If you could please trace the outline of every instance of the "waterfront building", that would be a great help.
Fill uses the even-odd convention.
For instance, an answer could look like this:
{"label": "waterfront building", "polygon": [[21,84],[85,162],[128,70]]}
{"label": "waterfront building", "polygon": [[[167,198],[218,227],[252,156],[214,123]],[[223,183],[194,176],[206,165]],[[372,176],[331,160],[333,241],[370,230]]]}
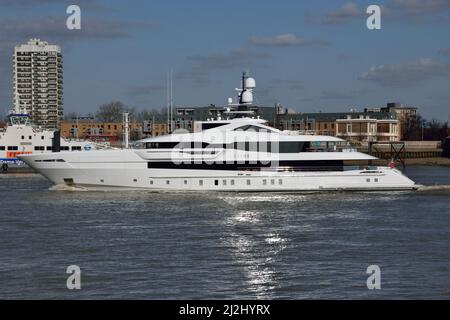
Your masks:
{"label": "waterfront building", "polygon": [[350,115],[348,115],[346,119],[336,119],[336,131],[335,135],[350,141],[357,142],[367,142],[371,141],[376,142],[386,141],[393,142],[400,140],[399,123],[398,119],[379,119],[373,118],[368,115],[361,115],[355,118]]}
{"label": "waterfront building", "polygon": [[417,113],[418,108],[416,107],[407,106],[397,102],[391,102],[387,103],[386,107],[381,107],[376,109],[374,108],[366,108],[364,112],[371,113],[375,112],[378,113],[387,113],[394,114],[398,120],[399,129],[398,127],[399,134],[399,140],[404,140],[407,138],[406,132],[411,125],[416,123],[418,118],[418,111]]}
{"label": "waterfront building", "polygon": [[[66,138],[70,138],[87,139],[98,142],[109,142],[113,145],[118,144],[123,139],[124,127],[122,122],[100,122],[93,119],[85,118],[75,118],[71,120],[65,120],[61,122],[61,135]],[[154,123],[151,121],[138,122],[132,121],[129,124],[130,140],[137,140],[152,136],[158,136],[167,134],[167,123]]]}
{"label": "waterfront building", "polygon": [[63,59],[60,47],[56,45],[51,45],[46,42],[39,39],[30,39],[28,43],[15,46],[13,58],[13,85],[14,89],[13,96],[14,109],[16,113],[26,113],[31,115],[31,119],[34,124],[47,129],[55,129],[59,128],[63,113]]}

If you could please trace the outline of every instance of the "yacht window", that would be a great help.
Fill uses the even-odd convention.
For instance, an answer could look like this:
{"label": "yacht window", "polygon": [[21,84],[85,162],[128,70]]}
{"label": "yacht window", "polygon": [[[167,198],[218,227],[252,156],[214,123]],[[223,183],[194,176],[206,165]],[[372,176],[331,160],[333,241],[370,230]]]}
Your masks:
{"label": "yacht window", "polygon": [[44,140],[44,136],[41,136],[41,140]]}
{"label": "yacht window", "polygon": [[214,185],[217,186],[219,185],[219,180],[214,180]]}
{"label": "yacht window", "polygon": [[274,185],[275,184],[275,180],[273,179],[271,179],[271,185]]}
{"label": "yacht window", "polygon": [[18,150],[18,147],[16,146],[8,146],[7,150],[13,151]]}
{"label": "yacht window", "polygon": [[24,136],[22,134],[21,139],[24,140]]}
{"label": "yacht window", "polygon": [[203,123],[202,126],[202,130],[206,130],[218,127],[224,125],[223,123]]}
{"label": "yacht window", "polygon": [[283,181],[282,179],[279,179],[278,183],[279,181],[279,185],[282,185]]}
{"label": "yacht window", "polygon": [[366,182],[370,182],[370,178],[368,178],[367,177]]}
{"label": "yacht window", "polygon": [[0,150],[5,150],[5,146],[0,146]]}
{"label": "yacht window", "polygon": [[47,146],[47,151],[52,151],[52,146]]}
{"label": "yacht window", "polygon": [[251,180],[249,179],[247,179],[247,185],[250,185],[251,184]]}
{"label": "yacht window", "polygon": [[154,180],[150,180],[150,185],[153,185],[154,182],[152,181]]}
{"label": "yacht window", "polygon": [[137,179],[133,179],[133,182],[137,182]]}
{"label": "yacht window", "polygon": [[238,142],[234,142],[233,146],[235,150],[253,151],[273,153],[293,153],[306,152],[310,147],[310,142],[301,142],[297,141],[287,142],[273,142],[269,141],[265,142],[261,141],[259,142],[240,141]]}
{"label": "yacht window", "polygon": [[226,186],[227,184],[227,180],[223,180],[223,185]]}
{"label": "yacht window", "polygon": [[379,181],[378,178],[375,178],[374,181],[377,182]]}
{"label": "yacht window", "polygon": [[32,136],[29,136],[29,140],[33,139],[32,138]]}
{"label": "yacht window", "polygon": [[263,132],[271,132],[273,131],[265,128],[264,128],[252,125],[246,125],[237,128],[233,130],[236,131],[246,131]]}
{"label": "yacht window", "polygon": [[203,180],[199,180],[199,185],[202,186],[203,186]]}
{"label": "yacht window", "polygon": [[280,142],[279,145],[279,153],[294,153],[305,152],[307,147],[309,147],[308,143],[302,142],[293,141],[291,142]]}
{"label": "yacht window", "polygon": [[170,183],[170,181],[168,180],[166,180],[166,184],[169,185]]}
{"label": "yacht window", "polygon": [[186,180],[184,180],[184,184],[187,185],[188,181]]}
{"label": "yacht window", "polygon": [[267,185],[267,180],[265,179],[263,179],[263,185]]}
{"label": "yacht window", "polygon": [[233,178],[230,182],[231,185],[235,185],[235,181]]}
{"label": "yacht window", "polygon": [[81,151],[81,146],[72,146],[72,151]]}

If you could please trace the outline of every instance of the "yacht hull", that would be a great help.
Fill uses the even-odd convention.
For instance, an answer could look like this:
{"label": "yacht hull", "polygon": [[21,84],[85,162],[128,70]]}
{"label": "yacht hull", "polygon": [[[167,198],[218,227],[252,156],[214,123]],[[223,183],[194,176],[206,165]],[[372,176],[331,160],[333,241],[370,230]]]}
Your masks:
{"label": "yacht hull", "polygon": [[63,185],[91,190],[132,189],[143,189],[159,191],[227,191],[252,192],[259,191],[276,192],[299,191],[303,192],[314,191],[369,191],[392,190],[412,190],[417,189],[417,185],[398,170],[384,167],[368,170],[319,171],[282,172],[268,170],[254,171],[200,170],[170,169],[147,169],[147,162],[123,163],[117,162],[110,164],[99,162],[77,167],[73,164],[65,162],[55,162],[51,163],[41,162],[37,163],[33,161],[37,156],[22,156],[23,160],[56,185]]}

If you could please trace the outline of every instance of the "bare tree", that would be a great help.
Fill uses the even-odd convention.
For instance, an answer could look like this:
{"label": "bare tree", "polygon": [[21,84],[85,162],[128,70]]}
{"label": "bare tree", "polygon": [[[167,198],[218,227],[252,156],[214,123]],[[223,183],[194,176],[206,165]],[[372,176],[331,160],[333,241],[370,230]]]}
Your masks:
{"label": "bare tree", "polygon": [[160,110],[155,109],[151,109],[149,110],[143,110],[136,114],[136,119],[137,121],[141,121],[152,120],[155,116],[155,118],[159,118],[162,115]]}
{"label": "bare tree", "polygon": [[118,101],[111,101],[111,102],[101,105],[98,110],[95,116],[98,121],[105,122],[118,122],[122,121],[122,115],[124,111],[128,109],[122,102]]}
{"label": "bare tree", "polygon": [[71,112],[67,113],[64,117],[64,120],[71,120],[77,117],[77,113],[73,112]]}

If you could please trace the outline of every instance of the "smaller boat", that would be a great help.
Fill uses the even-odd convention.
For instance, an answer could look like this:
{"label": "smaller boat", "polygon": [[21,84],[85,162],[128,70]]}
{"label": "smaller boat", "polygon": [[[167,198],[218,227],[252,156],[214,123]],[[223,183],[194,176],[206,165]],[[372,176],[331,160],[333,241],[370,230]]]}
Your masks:
{"label": "smaller boat", "polygon": [[19,155],[40,154],[62,151],[87,151],[100,148],[98,144],[87,140],[69,140],[61,137],[59,131],[54,131],[37,127],[31,123],[29,114],[11,112],[9,115],[9,124],[0,133],[0,171],[7,171],[9,166],[23,166],[26,164],[18,158]]}

